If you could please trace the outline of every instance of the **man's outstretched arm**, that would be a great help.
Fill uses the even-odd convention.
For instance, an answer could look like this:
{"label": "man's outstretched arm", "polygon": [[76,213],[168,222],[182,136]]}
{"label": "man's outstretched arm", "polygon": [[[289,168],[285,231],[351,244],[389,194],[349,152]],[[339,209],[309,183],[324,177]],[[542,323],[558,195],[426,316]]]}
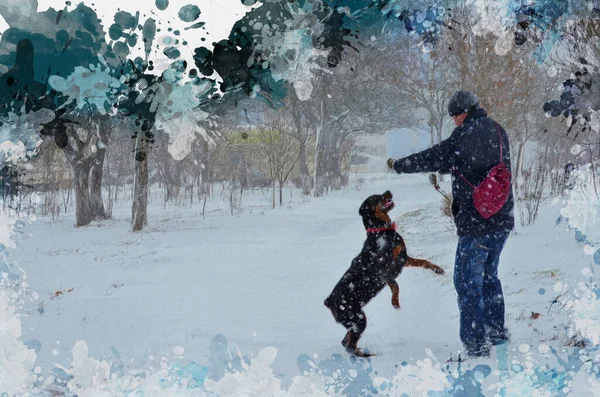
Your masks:
{"label": "man's outstretched arm", "polygon": [[454,159],[457,153],[456,136],[456,131],[449,138],[425,150],[400,159],[388,159],[388,166],[393,169],[398,173],[411,173],[434,172],[449,173],[451,167],[454,163]]}

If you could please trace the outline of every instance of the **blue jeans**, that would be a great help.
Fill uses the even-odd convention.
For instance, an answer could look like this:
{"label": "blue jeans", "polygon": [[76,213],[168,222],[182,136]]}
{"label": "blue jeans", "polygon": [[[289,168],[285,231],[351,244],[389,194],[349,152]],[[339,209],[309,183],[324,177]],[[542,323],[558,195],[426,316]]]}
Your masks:
{"label": "blue jeans", "polygon": [[460,338],[467,350],[477,350],[486,343],[486,330],[501,333],[504,329],[504,320],[505,314],[504,299],[500,280],[498,279],[497,272],[500,255],[508,237],[509,233],[501,233],[476,237],[460,237],[458,243],[455,262],[454,277],[454,283],[458,296],[458,303],[460,314]]}

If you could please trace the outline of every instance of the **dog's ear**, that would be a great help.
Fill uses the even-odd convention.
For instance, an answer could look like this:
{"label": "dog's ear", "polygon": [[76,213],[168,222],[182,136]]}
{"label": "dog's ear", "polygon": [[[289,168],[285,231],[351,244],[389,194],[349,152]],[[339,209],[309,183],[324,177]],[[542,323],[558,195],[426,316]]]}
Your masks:
{"label": "dog's ear", "polygon": [[381,196],[379,195],[372,195],[367,198],[362,204],[359,209],[359,215],[362,217],[372,217],[374,214],[375,209],[377,205],[381,202]]}

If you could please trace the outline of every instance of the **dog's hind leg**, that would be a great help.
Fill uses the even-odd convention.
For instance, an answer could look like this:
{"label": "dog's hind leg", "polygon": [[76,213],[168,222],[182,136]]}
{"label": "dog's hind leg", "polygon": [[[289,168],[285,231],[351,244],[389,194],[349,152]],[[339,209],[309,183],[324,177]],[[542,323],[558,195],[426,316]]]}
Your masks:
{"label": "dog's hind leg", "polygon": [[398,283],[394,280],[388,282],[388,286],[390,287],[392,293],[392,297],[391,302],[393,307],[397,309],[400,309],[399,295],[399,287]]}
{"label": "dog's hind leg", "polygon": [[428,261],[423,259],[412,258],[408,257],[405,266],[408,267],[416,267],[423,268],[434,271],[437,274],[444,274],[444,270],[440,267]]}
{"label": "dog's hind leg", "polygon": [[373,354],[366,353],[360,348],[358,346],[358,342],[366,328],[367,324],[367,320],[366,315],[360,307],[348,307],[350,315],[348,318],[350,319],[347,325],[352,325],[347,328],[347,333],[341,343],[348,352],[359,357],[368,357]]}

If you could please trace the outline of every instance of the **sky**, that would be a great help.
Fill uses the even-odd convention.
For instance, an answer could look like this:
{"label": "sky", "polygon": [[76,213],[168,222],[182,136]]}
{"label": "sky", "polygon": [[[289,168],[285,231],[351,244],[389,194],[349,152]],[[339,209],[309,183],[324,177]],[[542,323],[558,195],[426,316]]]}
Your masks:
{"label": "sky", "polygon": [[[236,21],[242,18],[244,14],[253,8],[242,5],[241,0],[170,0],[168,9],[162,11],[157,8],[154,0],[123,1],[103,0],[88,0],[82,1],[72,0],[68,9],[74,9],[79,3],[83,3],[96,11],[102,21],[106,31],[113,22],[112,18],[117,11],[127,11],[133,14],[138,10],[141,14],[141,20],[151,17],[166,24],[169,20],[173,30],[179,29],[181,33],[181,38],[187,42],[188,51],[180,47],[183,57],[190,65],[194,65],[192,56],[194,48],[202,46],[212,47],[212,43],[228,37],[231,28]],[[192,3],[200,8],[201,14],[198,20],[206,23],[205,30],[194,29],[184,30],[190,23],[181,22],[178,16],[179,8]],[[62,9],[65,4],[65,0],[38,0],[38,11],[44,11],[51,7],[57,9]],[[172,62],[161,52],[152,57],[157,73]],[[4,32],[9,27],[0,15],[0,32]],[[156,43],[161,43],[165,35],[158,34]],[[14,3],[17,8],[20,0],[1,0]],[[134,52],[132,56],[142,55],[142,50],[138,53]],[[201,41],[202,37],[206,37],[206,41]],[[161,33],[168,33],[165,28]],[[107,42],[111,41],[107,34]]]}

